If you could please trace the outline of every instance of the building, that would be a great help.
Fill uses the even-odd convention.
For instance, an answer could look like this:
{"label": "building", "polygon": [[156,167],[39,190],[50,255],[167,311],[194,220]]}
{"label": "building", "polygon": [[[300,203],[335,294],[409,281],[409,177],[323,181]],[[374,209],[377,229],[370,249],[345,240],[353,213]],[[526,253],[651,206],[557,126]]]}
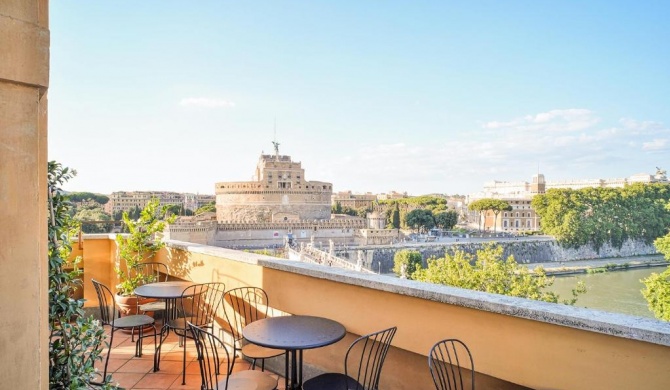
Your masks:
{"label": "building", "polygon": [[136,207],[143,209],[151,199],[155,198],[159,199],[160,206],[180,205],[184,205],[184,195],[176,192],[156,191],[134,191],[130,192],[122,191],[111,193],[109,202],[105,206],[105,211],[111,214],[120,211],[125,211],[133,209]]}
{"label": "building", "polygon": [[280,155],[278,149],[279,143],[273,142],[275,149],[275,155],[261,154],[256,169],[253,181],[237,182],[220,182],[215,184],[217,219],[219,223],[237,222],[256,223],[299,221],[329,220],[331,215],[331,205],[332,183],[317,181],[307,181],[301,163],[292,161],[291,157],[286,155]]}
{"label": "building", "polygon": [[377,195],[371,193],[361,194],[354,194],[350,191],[342,191],[332,195],[331,202],[334,207],[338,202],[341,207],[348,207],[352,209],[367,208],[371,208],[377,200]]}
{"label": "building", "polygon": [[170,192],[162,191],[133,191],[131,192],[121,191],[111,193],[108,203],[104,205],[105,211],[110,214],[120,211],[126,211],[134,209],[136,207],[143,209],[150,200],[154,198],[159,199],[160,207],[164,206],[179,205],[186,209],[193,211],[204,205],[215,201],[215,196],[199,194]]}

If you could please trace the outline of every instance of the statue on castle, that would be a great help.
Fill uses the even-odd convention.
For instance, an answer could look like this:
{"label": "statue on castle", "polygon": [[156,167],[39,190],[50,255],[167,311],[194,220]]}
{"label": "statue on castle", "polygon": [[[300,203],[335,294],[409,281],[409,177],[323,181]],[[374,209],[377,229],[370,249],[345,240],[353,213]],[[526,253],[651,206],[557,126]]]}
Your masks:
{"label": "statue on castle", "polygon": [[276,141],[272,141],[272,143],[274,147],[275,155],[278,156],[279,154],[279,147],[280,143],[275,140]]}

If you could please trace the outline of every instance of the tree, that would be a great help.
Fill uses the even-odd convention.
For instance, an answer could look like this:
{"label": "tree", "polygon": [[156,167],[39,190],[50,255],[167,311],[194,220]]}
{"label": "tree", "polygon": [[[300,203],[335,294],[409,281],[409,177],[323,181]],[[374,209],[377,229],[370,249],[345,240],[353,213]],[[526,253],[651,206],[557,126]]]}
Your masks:
{"label": "tree", "polygon": [[[649,309],[653,312],[656,318],[666,321],[670,321],[670,268],[667,268],[663,273],[653,273],[645,279],[640,281],[646,286],[641,292],[648,303]],[[663,254],[666,260],[670,262],[670,232],[666,235],[655,240],[654,244],[658,251]],[[670,210],[670,202],[668,202],[665,208]]]}
{"label": "tree", "polygon": [[486,211],[488,211],[491,207],[491,201],[494,199],[483,198],[485,199],[479,199],[470,203],[467,208],[472,211],[476,211],[480,213],[479,230],[481,231],[483,230],[482,225],[484,219],[484,215]]}
{"label": "tree", "polygon": [[502,200],[496,199],[492,199],[489,203],[490,210],[494,213],[494,233],[497,228],[497,218],[501,211],[512,211],[512,206],[507,202]]}
{"label": "tree", "polygon": [[670,185],[659,183],[647,184],[638,183],[622,188],[586,188],[578,190],[564,189],[550,189],[545,193],[534,197],[531,204],[541,219],[544,232],[554,236],[563,246],[574,247],[590,244],[597,249],[606,243],[619,248],[627,240],[641,240],[650,244],[656,239],[667,233],[667,229],[670,224],[670,210],[664,207],[670,199]]}
{"label": "tree", "polygon": [[396,252],[394,256],[394,265],[393,272],[397,275],[401,277],[405,277],[408,279],[412,279],[412,275],[418,270],[422,268],[422,263],[423,261],[421,253],[417,251],[407,250],[401,250]]}
{"label": "tree", "polygon": [[431,211],[424,209],[415,209],[406,214],[405,219],[405,223],[409,226],[417,230],[417,232],[428,230],[434,227],[435,223],[433,216]]}
{"label": "tree", "polygon": [[340,202],[338,200],[332,207],[331,212],[334,214],[342,214],[342,206]]}
{"label": "tree", "polygon": [[85,206],[80,208],[72,219],[82,222],[81,227],[82,232],[87,233],[104,233],[109,232],[109,224],[101,223],[84,223],[87,222],[91,222],[112,221],[111,216],[104,211],[100,206]]}
{"label": "tree", "polygon": [[400,213],[398,204],[396,203],[391,214],[391,227],[394,229],[399,229],[400,227]]}
{"label": "tree", "polygon": [[200,207],[195,211],[195,215],[199,215],[208,212],[216,212],[216,202],[212,201]]}
{"label": "tree", "polygon": [[435,215],[434,216],[435,224],[439,227],[446,230],[450,230],[454,228],[458,222],[458,213],[453,210],[448,210],[450,211],[441,212]]}
{"label": "tree", "polygon": [[73,202],[79,202],[87,200],[91,200],[96,202],[102,205],[106,204],[109,200],[109,197],[105,195],[88,192],[72,192],[68,194],[69,200]]}
{"label": "tree", "polygon": [[[502,246],[486,245],[482,250],[478,250],[475,256],[462,251],[457,251],[452,255],[448,254],[443,258],[439,259],[435,258],[428,260],[428,268],[418,270],[412,274],[412,279],[427,282],[447,285],[492,293],[558,303],[560,296],[546,289],[553,284],[554,278],[547,276],[543,268],[539,267],[533,272],[529,271],[527,267],[517,264],[512,255],[504,261]],[[573,305],[576,301],[578,295],[586,291],[584,283],[580,281],[573,291],[573,297],[569,300],[563,300],[562,303]]]}

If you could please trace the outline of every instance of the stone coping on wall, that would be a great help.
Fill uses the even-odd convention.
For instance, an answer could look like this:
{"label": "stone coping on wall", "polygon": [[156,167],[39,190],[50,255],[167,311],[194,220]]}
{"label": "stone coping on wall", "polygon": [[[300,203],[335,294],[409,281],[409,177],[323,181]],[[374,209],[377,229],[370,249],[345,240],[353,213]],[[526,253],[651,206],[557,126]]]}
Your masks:
{"label": "stone coping on wall", "polygon": [[241,262],[259,265],[268,268],[388,292],[454,305],[563,326],[656,344],[670,346],[670,323],[659,321],[652,319],[577,307],[506,296],[440,285],[395,278],[381,275],[359,273],[354,271],[278,258],[235,250],[179,241],[169,240],[167,246],[195,253],[199,253]]}

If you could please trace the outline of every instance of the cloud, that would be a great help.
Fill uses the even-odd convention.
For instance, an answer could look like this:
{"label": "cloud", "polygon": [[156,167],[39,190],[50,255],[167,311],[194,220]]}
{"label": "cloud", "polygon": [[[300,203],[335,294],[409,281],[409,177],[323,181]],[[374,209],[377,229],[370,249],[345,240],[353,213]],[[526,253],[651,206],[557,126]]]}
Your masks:
{"label": "cloud", "polygon": [[655,139],[649,142],[643,142],[642,145],[642,149],[646,151],[659,151],[666,150],[668,147],[668,140],[666,139]]}
{"label": "cloud", "polygon": [[231,101],[222,99],[202,98],[195,98],[191,97],[189,98],[184,98],[178,103],[182,106],[196,106],[208,108],[230,107],[234,107],[235,103]]}
{"label": "cloud", "polygon": [[[329,173],[326,177],[347,178],[334,184],[338,190],[348,189],[369,191],[408,190],[414,194],[433,192],[473,192],[481,190],[483,183],[493,180],[510,181],[529,181],[538,169],[551,180],[584,179],[623,177],[650,169],[660,164],[657,160],[660,153],[670,149],[670,131],[662,123],[629,119],[624,122],[614,119],[615,126],[604,126],[592,111],[584,109],[553,110],[509,120],[505,119],[486,122],[480,130],[453,132],[444,138],[437,134],[427,139],[417,137],[403,142],[362,145],[349,149],[346,156],[338,156],[321,169]],[[654,135],[632,132],[631,128],[653,130]],[[391,183],[382,188],[374,188],[378,183]]]}
{"label": "cloud", "polygon": [[634,134],[657,134],[667,130],[663,124],[659,122],[651,121],[638,121],[634,119],[630,118],[621,118],[619,122],[623,127],[625,129],[630,130]]}
{"label": "cloud", "polygon": [[573,132],[587,129],[592,127],[597,124],[600,120],[593,112],[587,109],[556,109],[546,112],[516,118],[510,121],[492,121],[484,123],[483,128],[492,130],[501,129],[511,129],[524,132],[536,132],[540,131],[547,132]]}

